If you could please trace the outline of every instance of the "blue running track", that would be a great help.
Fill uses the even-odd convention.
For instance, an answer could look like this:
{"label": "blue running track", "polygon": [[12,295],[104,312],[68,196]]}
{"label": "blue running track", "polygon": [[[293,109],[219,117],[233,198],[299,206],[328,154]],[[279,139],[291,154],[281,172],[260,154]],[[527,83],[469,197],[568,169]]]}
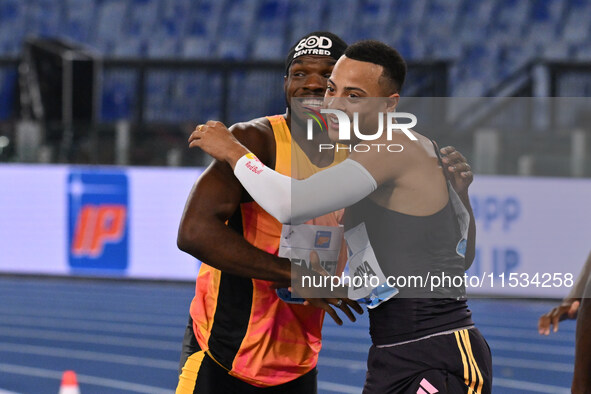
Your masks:
{"label": "blue running track", "polygon": [[[101,393],[172,393],[176,385],[179,353],[194,284],[172,284],[7,277],[0,277],[0,393],[58,393],[62,372],[72,368],[77,374],[82,394]],[[494,377],[494,393],[570,393],[574,356],[574,321],[561,322],[559,333],[544,338],[537,334],[537,318],[555,305],[557,301],[537,301],[474,299],[469,302],[476,323],[489,342],[493,355]],[[327,317],[324,332],[324,343],[319,362],[319,392],[324,394],[335,393],[360,393],[364,380],[369,339],[367,313],[356,323],[347,323],[339,328]]]}

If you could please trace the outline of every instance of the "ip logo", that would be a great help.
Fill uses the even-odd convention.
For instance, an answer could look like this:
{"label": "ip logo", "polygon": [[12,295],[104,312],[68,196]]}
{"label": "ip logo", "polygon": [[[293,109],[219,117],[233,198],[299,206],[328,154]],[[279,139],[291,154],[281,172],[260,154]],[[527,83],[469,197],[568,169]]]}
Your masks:
{"label": "ip logo", "polygon": [[317,231],[315,237],[315,248],[329,248],[332,234],[330,231]]}
{"label": "ip logo", "polygon": [[97,270],[111,270],[122,271],[127,269],[128,263],[128,183],[127,176],[121,172],[112,172],[106,173],[86,171],[76,171],[70,173],[68,180],[69,229],[68,234],[69,264],[72,269]]}

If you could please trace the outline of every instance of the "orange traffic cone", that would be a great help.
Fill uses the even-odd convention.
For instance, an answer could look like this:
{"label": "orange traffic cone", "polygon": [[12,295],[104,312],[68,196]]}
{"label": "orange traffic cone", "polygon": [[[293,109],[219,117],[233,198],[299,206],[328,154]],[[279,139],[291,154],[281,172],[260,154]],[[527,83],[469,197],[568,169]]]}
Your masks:
{"label": "orange traffic cone", "polygon": [[63,373],[62,380],[59,392],[59,394],[80,394],[80,390],[77,381],[76,373],[72,370],[68,370]]}

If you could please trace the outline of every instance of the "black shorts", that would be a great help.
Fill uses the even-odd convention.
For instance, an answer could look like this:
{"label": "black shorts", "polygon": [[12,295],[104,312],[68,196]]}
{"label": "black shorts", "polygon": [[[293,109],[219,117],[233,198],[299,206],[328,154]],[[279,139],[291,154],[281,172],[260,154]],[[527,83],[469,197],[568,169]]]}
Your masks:
{"label": "black shorts", "polygon": [[227,370],[216,362],[206,353],[201,350],[196,340],[193,330],[193,320],[189,318],[183,341],[179,371],[179,382],[176,390],[176,394],[249,394],[253,393],[276,394],[288,394],[317,393],[317,368],[290,382],[271,387],[259,388],[230,375]]}
{"label": "black shorts", "polygon": [[363,394],[381,394],[394,393],[399,394],[466,393],[489,394],[492,389],[492,362],[490,348],[477,328],[471,328],[434,336],[415,341],[388,347],[371,347],[368,358],[368,368]]}

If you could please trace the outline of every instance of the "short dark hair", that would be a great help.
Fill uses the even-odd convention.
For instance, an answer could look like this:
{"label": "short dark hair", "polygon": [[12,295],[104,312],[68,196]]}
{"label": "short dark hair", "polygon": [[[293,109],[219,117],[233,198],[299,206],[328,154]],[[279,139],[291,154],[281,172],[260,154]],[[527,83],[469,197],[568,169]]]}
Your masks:
{"label": "short dark hair", "polygon": [[351,45],[345,50],[344,55],[348,58],[355,60],[372,63],[383,67],[383,72],[380,78],[380,83],[386,85],[387,89],[392,93],[396,93],[400,91],[404,82],[407,70],[406,63],[398,51],[391,47],[379,41],[373,40],[363,40]]}

